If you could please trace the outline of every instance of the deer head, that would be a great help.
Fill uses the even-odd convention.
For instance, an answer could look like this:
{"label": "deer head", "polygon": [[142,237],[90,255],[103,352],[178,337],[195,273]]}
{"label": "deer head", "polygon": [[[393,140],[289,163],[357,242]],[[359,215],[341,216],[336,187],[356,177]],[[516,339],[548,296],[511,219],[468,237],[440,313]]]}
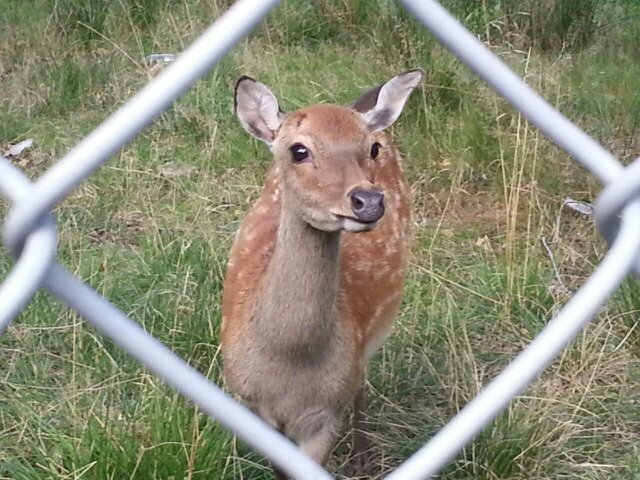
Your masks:
{"label": "deer head", "polygon": [[397,76],[368,92],[350,106],[319,104],[286,113],[281,110],[277,98],[267,86],[249,77],[243,76],[238,80],[235,90],[235,112],[246,131],[269,146],[273,155],[282,193],[283,207],[297,214],[302,220],[316,229],[324,231],[364,231],[372,229],[384,214],[384,194],[373,184],[373,173],[377,157],[384,146],[376,140],[375,133],[387,128],[397,120],[410,94],[424,76],[422,70],[412,70]]}

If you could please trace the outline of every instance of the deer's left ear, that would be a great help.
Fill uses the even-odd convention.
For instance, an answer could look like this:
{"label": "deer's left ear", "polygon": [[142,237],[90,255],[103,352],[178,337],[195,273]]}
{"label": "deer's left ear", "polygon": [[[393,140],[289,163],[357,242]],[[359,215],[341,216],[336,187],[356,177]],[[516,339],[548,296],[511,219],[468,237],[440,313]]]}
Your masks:
{"label": "deer's left ear", "polygon": [[409,96],[419,83],[423,77],[424,73],[421,69],[414,69],[401,74],[394,77],[385,83],[374,88],[363,95],[355,102],[350,106],[354,109],[361,113],[363,120],[371,132],[373,132],[385,129],[394,123],[399,117]]}

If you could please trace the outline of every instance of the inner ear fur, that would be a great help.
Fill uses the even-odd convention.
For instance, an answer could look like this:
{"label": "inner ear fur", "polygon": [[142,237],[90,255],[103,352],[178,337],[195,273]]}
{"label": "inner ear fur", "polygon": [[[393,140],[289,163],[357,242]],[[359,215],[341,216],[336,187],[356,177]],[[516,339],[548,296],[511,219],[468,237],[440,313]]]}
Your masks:
{"label": "inner ear fur", "polygon": [[285,115],[281,109],[277,98],[273,92],[264,84],[248,76],[242,76],[237,81],[234,92],[234,111],[244,129],[254,137],[268,144],[272,144],[276,137]]}
{"label": "inner ear fur", "polygon": [[359,112],[368,128],[372,131],[377,131],[385,129],[394,123],[399,117],[411,93],[418,85],[423,78],[424,72],[420,69],[414,69],[395,76],[385,83],[378,86],[368,91],[355,101],[350,107]]}

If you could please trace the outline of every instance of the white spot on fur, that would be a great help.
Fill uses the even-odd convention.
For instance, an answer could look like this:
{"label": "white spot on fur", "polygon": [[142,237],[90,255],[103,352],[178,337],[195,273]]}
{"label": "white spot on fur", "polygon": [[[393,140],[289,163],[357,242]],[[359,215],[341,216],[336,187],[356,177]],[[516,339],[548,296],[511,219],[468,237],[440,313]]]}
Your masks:
{"label": "white spot on fur", "polygon": [[386,339],[392,332],[392,327],[390,326],[380,332],[372,338],[366,346],[365,353],[365,358],[368,362],[371,358],[382,345]]}

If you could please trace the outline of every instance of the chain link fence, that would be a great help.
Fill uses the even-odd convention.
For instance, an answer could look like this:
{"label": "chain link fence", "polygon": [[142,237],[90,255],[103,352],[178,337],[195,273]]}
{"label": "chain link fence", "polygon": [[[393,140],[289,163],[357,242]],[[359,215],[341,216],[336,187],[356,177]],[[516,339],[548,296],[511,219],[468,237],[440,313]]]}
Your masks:
{"label": "chain link fence", "polygon": [[[333,479],[329,473],[299,451],[297,447],[227,395],[85,283],[75,277],[55,260],[57,244],[56,222],[51,212],[69,193],[149,124],[218,62],[279,4],[279,0],[239,0],[164,71],[120,109],[99,126],[34,183],[4,157],[0,156],[0,193],[12,203],[3,231],[5,244],[16,259],[15,265],[0,287],[0,335],[29,302],[38,289],[45,288],[84,317],[92,325],[199,407],[295,479]],[[437,473],[454,457],[551,363],[597,313],[629,273],[640,274],[640,161],[625,167],[607,151],[547,103],[434,0],[399,0],[439,40],[551,139],[596,176],[605,187],[596,202],[595,217],[597,227],[611,245],[610,251],[588,280],[527,348],[423,447],[386,478],[392,480],[426,479]]]}

